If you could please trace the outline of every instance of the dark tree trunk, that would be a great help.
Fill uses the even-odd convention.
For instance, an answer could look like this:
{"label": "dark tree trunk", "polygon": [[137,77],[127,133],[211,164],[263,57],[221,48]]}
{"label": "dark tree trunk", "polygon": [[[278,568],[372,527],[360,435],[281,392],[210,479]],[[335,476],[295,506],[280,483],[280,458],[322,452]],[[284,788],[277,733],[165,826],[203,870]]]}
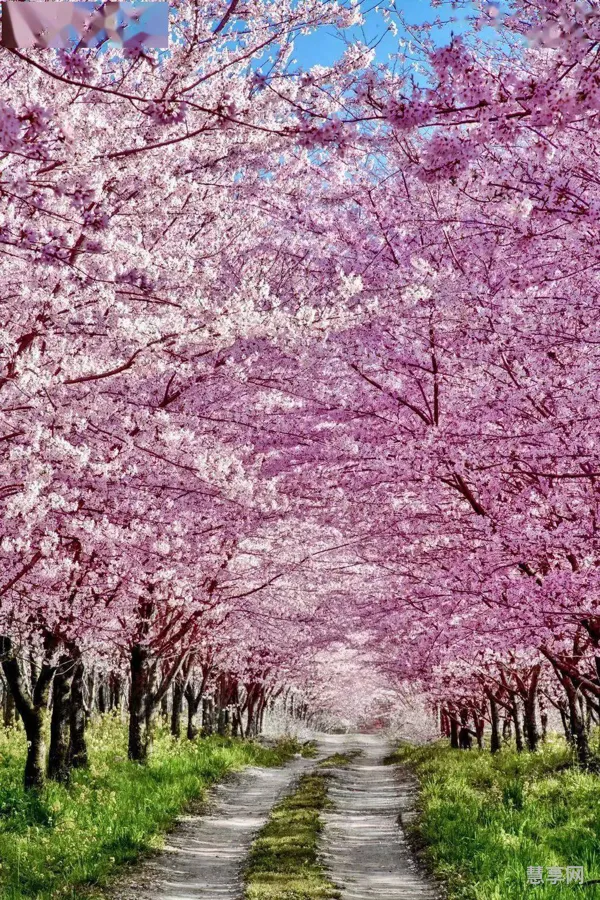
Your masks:
{"label": "dark tree trunk", "polygon": [[510,714],[506,713],[503,718],[502,733],[502,739],[507,743],[509,743],[512,737],[512,720]]}
{"label": "dark tree trunk", "polygon": [[182,677],[178,676],[175,680],[173,686],[172,702],[171,721],[171,734],[176,737],[181,737],[182,721],[182,713],[184,694],[184,682]]}
{"label": "dark tree trunk", "polygon": [[518,698],[515,694],[512,699],[512,714],[514,726],[516,747],[517,752],[521,753],[524,749],[523,731],[521,710]]}
{"label": "dark tree trunk", "polygon": [[467,750],[472,750],[472,738],[470,730],[468,726],[468,714],[466,710],[461,710],[460,717],[459,744],[460,749]]}
{"label": "dark tree trunk", "polygon": [[[260,707],[259,713],[257,718],[258,730],[257,734],[262,734],[264,729],[264,720],[266,704],[266,701],[263,697]],[[305,718],[308,712],[308,707],[306,707]]]}
{"label": "dark tree trunk", "polygon": [[205,697],[202,702],[202,737],[207,737],[212,735],[214,731],[214,703],[212,697]]}
{"label": "dark tree trunk", "polygon": [[454,749],[459,749],[459,730],[458,723],[454,715],[451,715],[450,722],[450,733],[451,747]]}
{"label": "dark tree trunk", "polygon": [[492,754],[499,752],[501,747],[500,741],[499,720],[499,715],[498,704],[495,697],[490,692],[489,696],[491,728],[490,750]]}
{"label": "dark tree trunk", "polygon": [[28,745],[24,778],[24,785],[26,789],[41,788],[45,785],[46,759],[46,741],[44,735],[45,730],[46,712],[40,708],[36,708],[24,720],[25,729]]}
{"label": "dark tree trunk", "polygon": [[98,691],[97,695],[98,701],[98,712],[103,715],[107,713],[108,709],[108,690],[105,676],[100,676],[98,686]]}
{"label": "dark tree trunk", "polygon": [[[247,719],[246,726],[245,730],[247,738],[253,738],[255,735],[255,706],[253,702],[248,705],[247,714]],[[298,718],[298,706],[296,716]]]}
{"label": "dark tree trunk", "polygon": [[203,698],[201,692],[196,693],[193,686],[189,685],[185,690],[185,694],[187,706],[187,737],[190,741],[196,739],[200,733],[200,724],[198,720],[198,714],[201,702],[203,703]]}
{"label": "dark tree trunk", "polygon": [[573,736],[567,711],[566,711],[561,704],[559,708],[559,712],[560,714],[566,741],[570,744],[573,744]]}
{"label": "dark tree trunk", "polygon": [[228,736],[231,730],[230,721],[230,710],[226,707],[221,707],[218,712],[218,724],[217,728],[219,736]]}
{"label": "dark tree trunk", "polygon": [[576,749],[578,762],[584,768],[589,768],[590,754],[588,736],[585,726],[585,721],[578,702],[577,690],[573,681],[569,676],[563,674],[562,681],[563,685],[566,691],[569,709],[570,727],[572,735],[572,740]]}
{"label": "dark tree trunk", "polygon": [[[32,682],[32,690],[30,694],[9,636],[0,637],[0,657],[2,661],[2,668],[9,688],[14,698],[16,707],[23,721],[27,739],[27,753],[24,777],[25,790],[44,787],[46,775],[46,757],[45,728],[49,696],[55,668],[46,657],[31,675],[36,677]],[[46,649],[49,655],[55,647],[54,638],[47,638]]]}
{"label": "dark tree trunk", "polygon": [[528,749],[532,752],[536,752],[539,741],[539,734],[537,720],[537,688],[541,667],[539,664],[533,670],[529,687],[526,695],[524,699],[524,712],[525,732]]}
{"label": "dark tree trunk", "polygon": [[147,648],[139,644],[132,646],[130,662],[130,671],[131,679],[129,711],[129,736],[128,755],[130,759],[139,762],[146,762],[150,748],[150,735],[149,730],[150,720],[149,711],[150,691],[149,654]]}
{"label": "dark tree trunk", "polygon": [[82,659],[77,659],[74,669],[71,691],[70,718],[70,736],[69,755],[70,767],[76,769],[87,768],[88,764],[87,744],[85,732],[87,719],[84,695],[84,681],[85,669]]}
{"label": "dark tree trunk", "polygon": [[450,737],[450,725],[448,715],[445,709],[442,707],[440,718],[440,727],[441,735],[446,738]]}
{"label": "dark tree trunk", "polygon": [[110,678],[110,709],[115,710],[120,709],[122,700],[122,688],[121,679],[117,673],[111,673]]}
{"label": "dark tree trunk", "polygon": [[161,714],[166,723],[169,718],[169,699],[168,692],[165,692],[161,700],[160,706],[161,710]]}
{"label": "dark tree trunk", "polygon": [[69,755],[70,733],[70,703],[75,661],[70,654],[64,654],[60,657],[53,684],[53,700],[50,733],[50,743],[48,765],[48,777],[53,780],[64,784],[68,783],[70,775]]}

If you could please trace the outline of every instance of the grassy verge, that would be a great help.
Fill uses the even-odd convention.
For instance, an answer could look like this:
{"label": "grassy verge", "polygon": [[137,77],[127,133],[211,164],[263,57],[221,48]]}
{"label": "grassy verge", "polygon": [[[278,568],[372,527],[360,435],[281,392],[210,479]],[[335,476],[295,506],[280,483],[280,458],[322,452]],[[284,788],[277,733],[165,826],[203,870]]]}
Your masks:
{"label": "grassy verge", "polygon": [[357,751],[350,751],[346,753],[337,753],[328,757],[319,763],[319,768],[324,769],[337,767],[347,765],[355,758],[360,755],[361,751],[355,750]]}
{"label": "grassy verge", "polygon": [[294,791],[274,808],[269,820],[253,844],[245,874],[246,890],[246,900],[326,900],[340,897],[339,892],[329,878],[318,856],[318,841],[322,826],[320,812],[330,805],[327,795],[327,782],[330,775],[327,769],[347,764],[356,754],[336,754],[322,761],[313,772],[303,776]]}
{"label": "grassy verge", "polygon": [[[421,786],[418,821],[411,829],[413,839],[422,847],[433,870],[446,883],[449,900],[571,900],[575,897],[600,899],[600,886],[548,882],[548,867],[562,867],[566,879],[566,866],[583,866],[585,880],[600,879],[600,779],[597,774],[584,773],[572,767],[570,753],[564,744],[557,741],[548,744],[537,754],[520,754],[507,750],[493,757],[488,753],[453,751],[445,745],[400,748],[390,761],[408,764],[418,776]],[[531,866],[543,866],[543,884],[529,885],[527,869]]]}
{"label": "grassy verge", "polygon": [[106,717],[89,731],[90,771],[76,774],[69,789],[52,784],[39,795],[25,793],[21,787],[26,739],[21,731],[0,731],[0,897],[4,900],[43,900],[85,897],[86,886],[102,883],[117,871],[120,864],[134,860],[142,853],[160,846],[161,837],[188,803],[202,797],[206,787],[229,772],[249,764],[277,766],[302,748],[296,741],[289,740],[273,748],[265,748],[256,743],[214,737],[194,742],[174,740],[165,732],[157,734],[153,755],[147,767],[127,761],[125,729],[117,719]]}

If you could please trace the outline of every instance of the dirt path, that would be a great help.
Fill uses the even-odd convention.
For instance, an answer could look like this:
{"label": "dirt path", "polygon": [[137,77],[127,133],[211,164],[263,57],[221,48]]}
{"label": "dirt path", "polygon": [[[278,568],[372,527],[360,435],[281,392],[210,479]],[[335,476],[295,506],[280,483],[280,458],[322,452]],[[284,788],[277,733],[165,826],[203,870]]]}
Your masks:
{"label": "dirt path", "polygon": [[[347,735],[344,750],[358,749],[363,752],[348,766],[335,770],[329,794],[336,807],[322,816],[326,822],[321,849],[334,881],[341,889],[343,900],[437,900],[439,895],[415,864],[398,823],[399,812],[410,810],[414,796],[414,785],[407,779],[402,777],[395,767],[382,765],[382,761],[391,749],[385,741],[375,736],[363,735]],[[319,739],[320,748],[325,750],[323,741]]]}
{"label": "dirt path", "polygon": [[334,881],[341,889],[344,900],[437,900],[438,896],[415,866],[397,821],[399,812],[412,806],[413,785],[402,781],[393,767],[382,766],[382,760],[391,748],[382,739],[363,735],[316,735],[320,753],[316,760],[296,758],[283,767],[266,769],[250,767],[212,788],[209,794],[206,813],[184,817],[167,840],[165,848],[153,858],[139,865],[104,897],[111,900],[239,900],[243,896],[242,867],[254,837],[267,820],[270,810],[299,776],[313,768],[320,759],[335,753],[359,748],[361,755],[348,766],[333,771],[330,796],[337,808],[326,813],[322,850]]}
{"label": "dirt path", "polygon": [[205,815],[184,817],[166,842],[165,848],[157,856],[141,865],[108,895],[113,900],[229,900],[238,900],[242,893],[241,868],[256,833],[264,824],[272,807],[297,777],[315,765],[315,760],[297,758],[283,767],[264,769],[251,767],[210,789],[208,811]]}

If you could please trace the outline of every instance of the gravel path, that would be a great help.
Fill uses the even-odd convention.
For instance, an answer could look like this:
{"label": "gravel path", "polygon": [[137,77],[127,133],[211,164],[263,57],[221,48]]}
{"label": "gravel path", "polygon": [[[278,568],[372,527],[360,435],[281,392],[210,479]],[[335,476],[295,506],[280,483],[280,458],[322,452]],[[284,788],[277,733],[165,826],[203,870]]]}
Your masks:
{"label": "gravel path", "polygon": [[315,760],[296,758],[285,766],[266,769],[251,767],[211,788],[208,800],[208,812],[203,815],[182,817],[181,822],[168,838],[164,850],[140,866],[108,895],[115,900],[229,900],[238,900],[242,893],[241,868],[256,833],[266,822],[271,808],[290,787],[295,779],[315,766]]}
{"label": "gravel path", "polygon": [[239,900],[243,896],[242,867],[254,838],[266,821],[273,805],[287,792],[298,777],[313,768],[320,759],[335,753],[358,749],[362,752],[349,766],[333,770],[329,795],[337,807],[322,816],[326,822],[322,844],[322,853],[334,881],[341,888],[343,900],[437,900],[438,895],[415,866],[397,821],[400,811],[411,809],[415,787],[393,767],[381,765],[390,748],[380,737],[363,735],[321,735],[315,735],[320,750],[317,760],[296,758],[283,767],[265,769],[251,767],[215,786],[209,791],[207,809],[203,814],[186,816],[167,839],[165,848],[153,858],[137,866],[106,895],[111,900]]}
{"label": "gravel path", "polygon": [[[399,814],[409,811],[414,802],[415,784],[392,766],[386,766],[381,763],[392,748],[378,736],[364,735],[347,735],[343,750],[359,749],[362,753],[349,766],[336,769],[328,794],[336,807],[323,815],[325,826],[322,844],[322,853],[334,883],[340,887],[343,900],[437,900],[439,895],[415,864],[398,822]],[[319,739],[320,748],[324,749],[323,741]]]}

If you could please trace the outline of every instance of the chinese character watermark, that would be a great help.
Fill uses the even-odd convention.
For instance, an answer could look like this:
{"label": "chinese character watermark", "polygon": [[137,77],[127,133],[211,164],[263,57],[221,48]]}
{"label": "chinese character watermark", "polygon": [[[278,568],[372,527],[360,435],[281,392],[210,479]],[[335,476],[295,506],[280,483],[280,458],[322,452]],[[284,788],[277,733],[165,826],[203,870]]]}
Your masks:
{"label": "chinese character watermark", "polygon": [[527,866],[527,883],[532,886],[546,883],[555,885],[563,883],[570,884],[584,884],[584,870],[583,866],[568,866],[564,867],[556,866],[546,866],[544,878],[544,867],[540,866]]}

